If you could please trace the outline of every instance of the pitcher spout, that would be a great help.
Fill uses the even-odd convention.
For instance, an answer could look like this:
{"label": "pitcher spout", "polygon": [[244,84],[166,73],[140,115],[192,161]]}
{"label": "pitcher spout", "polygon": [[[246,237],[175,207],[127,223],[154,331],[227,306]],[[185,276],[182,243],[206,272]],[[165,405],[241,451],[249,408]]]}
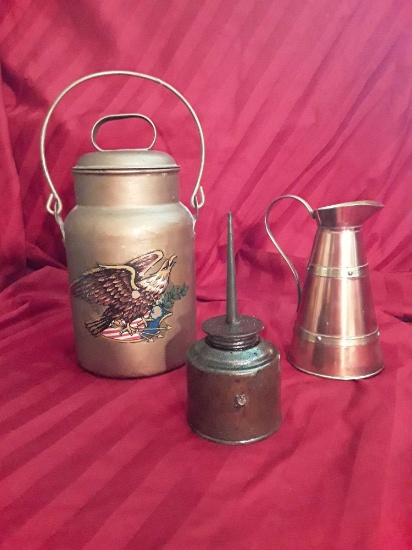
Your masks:
{"label": "pitcher spout", "polygon": [[363,223],[384,206],[382,203],[378,202],[364,200],[366,201],[356,201],[337,204],[320,208],[314,211],[314,217],[322,227],[354,227],[359,226]]}

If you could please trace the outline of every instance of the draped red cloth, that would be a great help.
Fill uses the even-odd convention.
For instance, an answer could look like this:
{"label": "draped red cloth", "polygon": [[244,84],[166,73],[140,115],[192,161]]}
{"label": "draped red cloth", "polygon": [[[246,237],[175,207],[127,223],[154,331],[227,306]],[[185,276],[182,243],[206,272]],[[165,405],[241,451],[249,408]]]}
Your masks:
{"label": "draped red cloth", "polygon": [[[276,0],[176,0],[151,2],[142,0],[64,1],[5,0],[0,7],[1,94],[0,99],[1,194],[0,211],[0,458],[0,548],[5,549],[221,549],[252,550],[412,549],[412,260],[411,226],[412,76],[411,3],[407,0]],[[42,173],[39,154],[40,129],[50,104],[67,85],[85,74],[113,68],[152,74],[176,87],[193,104],[205,131],[207,158],[203,184],[207,198],[196,228],[198,322],[224,311],[226,211],[234,212],[240,312],[260,317],[266,325],[264,336],[279,347],[282,357],[282,426],[274,436],[253,446],[231,447],[209,443],[192,434],[186,423],[185,368],[151,379],[104,380],[81,370],[76,364],[64,249],[57,225],[44,209],[49,192]],[[385,368],[377,377],[361,381],[345,382],[315,378],[294,370],[284,358],[295,315],[296,298],[293,277],[264,232],[263,215],[271,199],[286,193],[298,194],[315,207],[361,199],[381,201],[386,207],[364,227]],[[47,135],[47,159],[66,214],[75,204],[70,169],[80,154],[92,150],[89,135],[93,122],[108,112],[140,112],[153,118],[160,131],[157,148],[170,152],[181,166],[181,200],[188,205],[199,163],[199,145],[195,126],[184,106],[164,88],[131,78],[114,77],[88,82],[66,97],[53,115]],[[292,201],[282,201],[271,214],[271,227],[303,276],[315,228],[303,207]],[[101,138],[108,147],[142,147],[147,136],[143,122],[117,124]]]}

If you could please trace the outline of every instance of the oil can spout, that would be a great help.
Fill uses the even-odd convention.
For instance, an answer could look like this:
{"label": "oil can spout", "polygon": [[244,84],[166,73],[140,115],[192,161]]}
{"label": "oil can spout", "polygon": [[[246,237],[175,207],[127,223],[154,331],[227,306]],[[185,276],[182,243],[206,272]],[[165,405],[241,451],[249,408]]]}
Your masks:
{"label": "oil can spout", "polygon": [[228,216],[228,221],[227,266],[226,301],[226,315],[210,318],[203,322],[202,328],[207,335],[207,343],[212,347],[227,350],[243,350],[251,348],[259,342],[259,334],[264,328],[263,323],[255,317],[246,315],[242,315],[238,313],[236,285],[236,277],[232,215],[229,211]]}
{"label": "oil can spout", "polygon": [[320,208],[314,211],[314,217],[322,227],[354,227],[359,226],[372,216],[384,206],[382,203],[378,202],[364,200],[338,204]]}
{"label": "oil can spout", "polygon": [[228,212],[227,243],[227,274],[226,293],[227,297],[226,306],[226,324],[235,324],[239,323],[239,318],[237,302],[236,279],[235,257],[234,250],[232,212]]}

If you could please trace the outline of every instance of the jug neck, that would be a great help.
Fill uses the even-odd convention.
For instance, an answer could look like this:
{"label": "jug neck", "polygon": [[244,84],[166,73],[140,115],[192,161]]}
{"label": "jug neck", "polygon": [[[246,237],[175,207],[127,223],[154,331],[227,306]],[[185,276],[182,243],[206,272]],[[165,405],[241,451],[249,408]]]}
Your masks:
{"label": "jug neck", "polygon": [[328,228],[341,228],[358,227],[384,206],[382,203],[371,201],[355,201],[323,207],[313,211],[313,216],[321,227]]}
{"label": "jug neck", "polygon": [[75,189],[77,205],[86,206],[127,207],[152,206],[179,202],[179,185],[177,172],[167,171],[169,172],[125,173],[109,173],[102,172],[98,174],[75,174]]}

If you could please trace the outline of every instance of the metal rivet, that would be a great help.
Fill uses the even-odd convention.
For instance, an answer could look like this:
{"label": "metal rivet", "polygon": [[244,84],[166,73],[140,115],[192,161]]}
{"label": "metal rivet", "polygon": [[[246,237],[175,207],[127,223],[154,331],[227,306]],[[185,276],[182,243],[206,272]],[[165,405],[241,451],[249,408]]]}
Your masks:
{"label": "metal rivet", "polygon": [[349,276],[352,276],[353,275],[353,271],[351,270],[349,270],[348,273]]}
{"label": "metal rivet", "polygon": [[316,340],[320,342],[322,340],[321,336],[318,335],[316,338]]}
{"label": "metal rivet", "polygon": [[246,405],[247,401],[247,396],[244,394],[237,394],[234,399],[236,408],[237,407],[242,407]]}

